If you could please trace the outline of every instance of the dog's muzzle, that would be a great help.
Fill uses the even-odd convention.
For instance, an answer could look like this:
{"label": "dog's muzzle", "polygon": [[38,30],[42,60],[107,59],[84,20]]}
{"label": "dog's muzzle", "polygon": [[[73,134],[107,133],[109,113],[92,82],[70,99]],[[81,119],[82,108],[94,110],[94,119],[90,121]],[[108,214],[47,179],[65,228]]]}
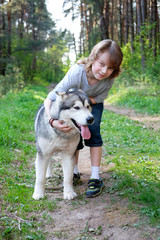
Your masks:
{"label": "dog's muzzle", "polygon": [[94,118],[92,117],[88,117],[86,120],[88,124],[92,124],[94,122]]}
{"label": "dog's muzzle", "polygon": [[88,127],[87,124],[88,125],[92,124],[94,122],[94,118],[91,116],[87,118],[86,121],[87,125],[83,125],[81,125],[73,119],[71,119],[75,126],[79,131],[81,134],[83,138],[87,140],[88,139],[90,139],[91,135],[90,131]]}

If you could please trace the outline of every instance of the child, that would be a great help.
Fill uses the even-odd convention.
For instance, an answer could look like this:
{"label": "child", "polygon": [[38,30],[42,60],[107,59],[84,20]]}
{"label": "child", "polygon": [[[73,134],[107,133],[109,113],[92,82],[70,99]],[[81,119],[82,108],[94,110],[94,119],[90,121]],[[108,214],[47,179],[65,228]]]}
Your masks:
{"label": "child", "polygon": [[[66,133],[70,131],[70,127],[67,126],[62,122],[58,120],[52,120],[49,111],[52,101],[54,101],[56,97],[55,91],[60,91],[65,92],[72,88],[81,89],[86,92],[86,93],[92,102],[93,106],[92,109],[92,113],[94,117],[94,123],[91,125],[89,127],[91,134],[91,138],[88,140],[84,140],[85,145],[90,147],[91,167],[91,175],[86,193],[86,197],[95,197],[101,193],[104,185],[100,177],[99,176],[99,172],[102,153],[102,147],[103,143],[100,132],[100,126],[101,118],[103,110],[103,103],[109,92],[114,82],[114,78],[118,76],[120,72],[120,67],[123,57],[122,51],[121,50],[117,43],[109,39],[107,39],[100,42],[94,46],[88,58],[79,61],[72,67],[70,69],[64,78],[59,83],[52,92],[50,92],[48,96],[44,102],[46,112],[50,121],[51,126],[60,130]],[[74,180],[78,180],[80,179],[77,162],[74,170]],[[79,150],[83,148],[82,138],[77,148],[77,161],[78,163],[78,156]]]}

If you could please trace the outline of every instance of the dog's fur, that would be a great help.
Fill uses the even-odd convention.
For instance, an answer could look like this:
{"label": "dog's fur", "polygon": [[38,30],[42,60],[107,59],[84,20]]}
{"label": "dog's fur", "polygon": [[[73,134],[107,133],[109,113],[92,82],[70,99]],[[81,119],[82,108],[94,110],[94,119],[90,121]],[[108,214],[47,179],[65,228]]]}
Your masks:
{"label": "dog's fur", "polygon": [[37,151],[36,164],[36,179],[34,192],[33,197],[36,201],[44,197],[45,193],[45,178],[52,177],[51,160],[53,153],[58,152],[62,152],[62,157],[64,181],[64,199],[72,199],[77,195],[73,190],[73,171],[75,164],[75,157],[76,149],[80,139],[80,135],[79,131],[80,125],[86,126],[94,121],[93,117],[91,113],[91,102],[85,93],[80,90],[75,91],[70,91],[67,93],[63,93],[57,92],[56,101],[53,102],[50,110],[50,114],[52,118],[56,119],[63,120],[67,126],[71,126],[73,128],[67,133],[63,132],[51,127],[48,121],[48,117],[46,113],[43,104],[40,108],[37,113],[35,121],[36,141]]}

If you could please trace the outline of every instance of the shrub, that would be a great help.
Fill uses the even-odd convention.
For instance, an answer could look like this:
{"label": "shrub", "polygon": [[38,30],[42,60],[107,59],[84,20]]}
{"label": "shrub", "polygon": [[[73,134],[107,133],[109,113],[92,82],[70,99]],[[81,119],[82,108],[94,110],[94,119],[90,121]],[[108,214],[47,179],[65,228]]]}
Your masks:
{"label": "shrub", "polygon": [[138,39],[137,38],[134,42],[134,51],[135,52],[131,53],[131,44],[129,43],[125,46],[122,49],[124,57],[123,60],[122,69],[123,69],[122,73],[118,79],[117,83],[122,83],[127,86],[138,84],[147,83],[151,84],[156,83],[154,84],[159,84],[160,66],[160,57],[158,54],[156,58],[153,57],[153,51],[152,47],[149,47],[149,41],[145,40],[145,47],[144,51],[145,57],[145,68],[146,69],[142,70],[141,61],[141,44],[140,44]]}
{"label": "shrub", "polygon": [[23,81],[23,76],[19,68],[11,64],[8,64],[6,69],[5,76],[1,75],[0,76],[0,88],[1,90],[0,95],[4,95],[5,94],[9,91],[11,91],[9,90],[15,91],[19,89],[23,86],[24,82]]}

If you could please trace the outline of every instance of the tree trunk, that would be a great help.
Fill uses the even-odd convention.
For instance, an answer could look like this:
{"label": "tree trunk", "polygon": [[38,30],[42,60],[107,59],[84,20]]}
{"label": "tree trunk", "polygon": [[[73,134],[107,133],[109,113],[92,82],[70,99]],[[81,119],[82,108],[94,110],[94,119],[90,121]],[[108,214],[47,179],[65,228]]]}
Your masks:
{"label": "tree trunk", "polygon": [[110,1],[112,2],[111,11],[111,17],[110,24],[111,22],[110,27],[110,32],[112,40],[114,39],[114,25],[113,21],[114,7],[114,0]]}
{"label": "tree trunk", "polygon": [[137,16],[138,22],[137,20],[138,24],[138,34],[140,35],[141,51],[141,60],[142,72],[144,72],[145,65],[145,61],[144,48],[144,43],[143,38],[141,34],[142,19],[141,10],[141,0],[136,0]]}
{"label": "tree trunk", "polygon": [[76,42],[74,34],[72,35],[73,37],[73,45],[76,58],[77,60],[77,55]]}
{"label": "tree trunk", "polygon": [[92,31],[93,27],[92,14],[91,7],[89,7],[89,52],[91,52],[92,44],[91,45],[92,37]]}
{"label": "tree trunk", "polygon": [[122,17],[123,15],[122,20],[122,30],[123,42],[124,42],[125,28],[125,2],[126,1],[122,0],[123,6],[123,12]]}
{"label": "tree trunk", "polygon": [[24,15],[25,11],[24,4],[21,4],[21,16],[19,26],[19,35],[20,39],[23,39],[24,27]]}
{"label": "tree trunk", "polygon": [[100,22],[101,36],[101,40],[106,39],[107,38],[106,33],[106,22],[104,13],[105,7],[105,1],[102,1],[102,4],[98,5],[100,6]]}
{"label": "tree trunk", "polygon": [[84,4],[84,12],[85,22],[84,20],[85,24],[85,33],[86,39],[85,37],[87,50],[89,48],[88,44],[89,45],[88,43],[89,39],[89,30],[88,21],[87,10],[87,6],[88,5]]}
{"label": "tree trunk", "polygon": [[132,54],[134,51],[134,44],[133,46],[134,38],[134,29],[133,14],[133,0],[129,0],[129,24],[130,28],[131,40],[131,48]]}
{"label": "tree trunk", "polygon": [[146,10],[147,6],[146,8],[147,1],[145,0],[141,0],[141,6],[142,20],[142,24],[144,24],[146,20],[146,16],[147,18],[146,14]]}
{"label": "tree trunk", "polygon": [[104,11],[105,25],[105,38],[108,39],[109,39],[109,0],[105,0],[104,3]]}
{"label": "tree trunk", "polygon": [[119,15],[120,19],[119,23],[120,27],[120,31],[119,35],[120,37],[119,36],[120,40],[120,45],[122,48],[123,40],[123,25],[122,12],[122,0],[119,0]]}
{"label": "tree trunk", "polygon": [[8,46],[7,53],[9,59],[11,55],[11,5],[10,7],[11,0],[9,0],[8,7],[7,8],[7,12],[8,26]]}
{"label": "tree trunk", "polygon": [[114,23],[114,40],[117,41],[118,41],[118,25],[117,27],[118,23],[117,25],[118,21],[118,0],[115,0],[114,9],[113,21]]}
{"label": "tree trunk", "polygon": [[[1,62],[0,67],[0,74],[5,75],[6,61],[4,61],[6,57],[6,37],[5,30],[6,32],[5,16],[4,11],[2,8],[0,11],[0,58]],[[3,6],[4,3],[4,0],[1,0],[0,2]]]}
{"label": "tree trunk", "polygon": [[124,38],[125,42],[124,40],[125,46],[128,42],[128,0],[125,0],[125,40]]}
{"label": "tree trunk", "polygon": [[157,56],[157,19],[158,21],[157,16],[158,16],[157,12],[158,14],[157,9],[157,0],[152,0],[153,12],[153,23],[155,23],[155,25],[153,29],[153,36],[152,34],[153,38],[153,54],[155,60]]}
{"label": "tree trunk", "polygon": [[80,56],[85,53],[83,52],[85,51],[84,48],[84,29],[83,14],[83,5],[82,0],[80,6],[81,20],[81,24],[80,39]]}

